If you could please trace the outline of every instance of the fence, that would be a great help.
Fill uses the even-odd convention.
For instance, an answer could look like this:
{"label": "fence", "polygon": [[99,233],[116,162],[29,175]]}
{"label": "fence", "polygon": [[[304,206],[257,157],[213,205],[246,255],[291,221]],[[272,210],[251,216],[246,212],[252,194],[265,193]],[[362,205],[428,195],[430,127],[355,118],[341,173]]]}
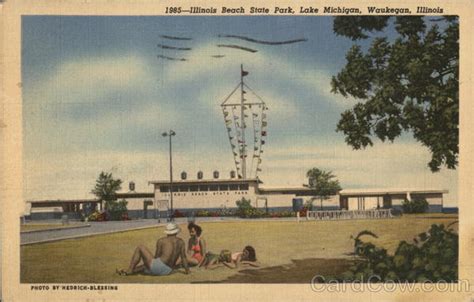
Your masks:
{"label": "fence", "polygon": [[342,210],[320,211],[308,211],[306,216],[307,220],[311,219],[320,220],[333,220],[356,219],[378,219],[391,218],[395,217],[392,214],[391,209],[375,209],[373,210]]}

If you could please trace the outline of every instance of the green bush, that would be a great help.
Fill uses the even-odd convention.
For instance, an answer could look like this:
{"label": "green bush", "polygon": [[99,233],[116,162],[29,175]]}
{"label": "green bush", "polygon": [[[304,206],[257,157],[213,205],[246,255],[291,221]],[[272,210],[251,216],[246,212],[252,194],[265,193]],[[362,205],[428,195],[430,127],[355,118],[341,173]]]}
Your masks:
{"label": "green bush", "polygon": [[126,200],[114,201],[116,200],[112,201],[108,201],[107,205],[108,217],[109,220],[123,220],[125,216],[126,217],[128,210],[127,211],[127,206],[128,202]]}
{"label": "green bush", "polygon": [[409,200],[405,199],[402,204],[403,212],[406,213],[423,213],[427,211],[429,206],[429,205],[425,198],[414,198],[413,200]]}
{"label": "green bush", "polygon": [[236,204],[238,208],[236,213],[239,217],[244,218],[258,218],[265,217],[266,215],[265,211],[256,208],[251,205],[251,201],[247,199],[243,198],[240,200],[236,201]]}
{"label": "green bush", "polygon": [[427,232],[419,234],[412,244],[405,241],[401,241],[396,250],[394,255],[389,255],[386,249],[378,247],[369,242],[364,242],[360,240],[360,236],[369,235],[376,238],[377,236],[369,231],[360,232],[354,239],[354,254],[360,257],[349,270],[338,277],[334,278],[343,281],[380,282],[392,281],[397,282],[421,282],[430,281],[435,282],[439,281],[454,282],[458,279],[458,235],[454,232],[443,225],[437,225],[433,224]]}

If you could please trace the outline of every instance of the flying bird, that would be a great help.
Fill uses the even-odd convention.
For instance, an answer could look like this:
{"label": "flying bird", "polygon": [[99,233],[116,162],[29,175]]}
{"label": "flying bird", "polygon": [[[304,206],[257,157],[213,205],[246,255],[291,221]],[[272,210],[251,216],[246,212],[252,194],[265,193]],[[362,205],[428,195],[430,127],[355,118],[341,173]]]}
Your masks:
{"label": "flying bird", "polygon": [[179,50],[184,51],[188,51],[192,49],[193,48],[179,47],[171,46],[162,44],[158,44],[157,46],[163,49]]}
{"label": "flying bird", "polygon": [[290,44],[307,41],[307,39],[303,38],[291,40],[281,41],[269,41],[259,40],[243,36],[235,35],[218,35],[219,38],[233,38],[243,40],[250,42],[262,44],[271,45],[277,45]]}
{"label": "flying bird", "polygon": [[257,50],[241,46],[237,45],[229,44],[218,44],[217,47],[222,47],[238,49],[253,53],[257,52]]}
{"label": "flying bird", "polygon": [[184,37],[171,36],[165,35],[161,35],[159,36],[165,39],[176,40],[192,40],[192,38]]}
{"label": "flying bird", "polygon": [[187,61],[187,59],[183,58],[177,58],[161,55],[157,55],[158,58],[170,60],[177,61]]}

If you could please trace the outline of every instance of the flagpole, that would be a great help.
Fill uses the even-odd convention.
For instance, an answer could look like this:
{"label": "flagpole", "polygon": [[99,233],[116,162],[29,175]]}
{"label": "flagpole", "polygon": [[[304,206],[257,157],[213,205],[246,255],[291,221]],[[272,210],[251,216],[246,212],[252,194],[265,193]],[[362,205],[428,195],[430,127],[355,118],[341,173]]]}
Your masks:
{"label": "flagpole", "polygon": [[244,75],[243,64],[241,64],[241,123],[240,128],[241,126],[242,140],[242,146],[241,150],[242,162],[242,178],[246,180],[246,163],[245,134],[245,127],[244,106],[244,90],[243,88],[244,84],[243,79]]}

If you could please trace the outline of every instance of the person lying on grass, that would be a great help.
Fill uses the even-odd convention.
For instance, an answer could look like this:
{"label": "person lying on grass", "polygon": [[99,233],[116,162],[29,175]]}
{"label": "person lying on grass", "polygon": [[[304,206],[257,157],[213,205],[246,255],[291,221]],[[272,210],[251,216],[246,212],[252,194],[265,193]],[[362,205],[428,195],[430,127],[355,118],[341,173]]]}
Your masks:
{"label": "person lying on grass", "polygon": [[206,253],[205,257],[199,265],[199,268],[203,266],[207,269],[213,269],[223,265],[229,268],[237,268],[241,265],[249,265],[254,267],[258,267],[259,265],[257,262],[255,249],[251,246],[246,246],[242,252],[236,252],[232,253],[228,250],[222,250],[220,254],[214,254],[210,252]]}
{"label": "person lying on grass", "polygon": [[[188,263],[186,257],[185,242],[176,235],[180,232],[180,228],[174,223],[168,223],[164,231],[167,236],[159,239],[156,244],[156,251],[154,257],[152,254],[145,246],[141,245],[136,248],[129,265],[128,269],[115,270],[120,275],[130,275],[140,273],[142,273],[161,276],[170,274],[172,271],[178,258],[180,257],[186,274],[189,273]],[[142,265],[138,264],[142,261]]]}

